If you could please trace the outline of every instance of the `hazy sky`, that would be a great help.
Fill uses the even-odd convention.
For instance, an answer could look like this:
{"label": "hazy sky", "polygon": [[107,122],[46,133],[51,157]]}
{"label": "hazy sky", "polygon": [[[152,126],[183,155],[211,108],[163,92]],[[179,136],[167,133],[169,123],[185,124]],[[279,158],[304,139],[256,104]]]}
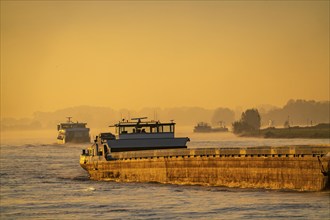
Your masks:
{"label": "hazy sky", "polygon": [[314,99],[320,101],[329,100],[329,1],[235,1],[231,2],[221,1],[122,1],[5,1],[1,0],[1,117],[30,117],[34,111],[52,111],[62,108],[80,105],[105,106],[117,109],[126,108],[139,110],[144,107],[169,107],[198,106],[208,108],[225,107],[234,108],[238,106],[245,108],[265,104],[282,106],[290,99]]}

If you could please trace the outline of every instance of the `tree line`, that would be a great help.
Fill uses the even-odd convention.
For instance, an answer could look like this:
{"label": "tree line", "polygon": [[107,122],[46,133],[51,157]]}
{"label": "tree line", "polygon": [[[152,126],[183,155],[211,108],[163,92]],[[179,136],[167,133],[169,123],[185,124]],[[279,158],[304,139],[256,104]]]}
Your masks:
{"label": "tree line", "polygon": [[[217,125],[221,122],[228,127],[233,126],[233,129],[241,129],[248,130],[260,124],[261,127],[267,127],[271,120],[273,127],[283,127],[286,121],[286,126],[307,125],[315,125],[321,123],[329,123],[330,102],[326,101],[322,102],[301,100],[289,100],[286,105],[280,108],[275,107],[265,110],[261,108],[252,108],[253,111],[243,112],[244,115],[242,119],[242,111],[235,111],[229,108],[222,107],[215,109],[207,109],[200,107],[157,108],[146,108],[136,111],[125,109],[115,110],[109,107],[80,106],[62,109],[51,112],[35,112],[32,118],[14,119],[16,118],[1,118],[1,130],[38,129],[51,129],[55,128],[57,123],[65,121],[67,116],[72,116],[74,120],[78,120],[82,122],[87,122],[89,127],[105,128],[123,118],[127,119],[135,117],[147,116],[150,120],[154,119],[163,121],[174,120],[180,126],[193,126],[200,121],[209,122],[213,125]],[[257,109],[260,119],[256,125],[251,126],[249,122],[250,114],[255,115]]]}

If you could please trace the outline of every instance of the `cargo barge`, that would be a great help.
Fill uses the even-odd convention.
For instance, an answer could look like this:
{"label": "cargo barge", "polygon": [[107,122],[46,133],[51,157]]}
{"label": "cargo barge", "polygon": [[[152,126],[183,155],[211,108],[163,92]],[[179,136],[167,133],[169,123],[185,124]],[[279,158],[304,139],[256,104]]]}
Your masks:
{"label": "cargo barge", "polygon": [[[139,144],[139,140],[136,138],[136,147],[134,151],[120,151],[118,144],[116,150],[112,153],[111,143],[110,139],[114,140],[114,135],[101,135],[95,139],[95,143],[87,149],[84,149],[80,157],[80,166],[89,173],[91,179],[96,180],[104,180],[130,182],[155,182],[173,184],[180,184],[250,188],[278,189],[304,191],[321,191],[330,189],[329,177],[330,163],[330,145],[320,146],[293,146],[271,147],[267,146],[263,147],[217,148],[188,149],[184,146],[176,146],[176,149],[171,149],[175,146],[166,146],[164,144],[162,149],[153,149],[147,150]],[[156,124],[162,127],[162,122]],[[174,133],[174,124],[170,124],[173,128]]]}
{"label": "cargo barge", "polygon": [[200,122],[194,127],[193,132],[198,133],[204,133],[221,132],[227,132],[229,131],[228,128],[225,127],[221,121],[219,124],[219,126],[214,128],[209,125],[208,123],[204,122]]}
{"label": "cargo barge", "polygon": [[75,122],[71,121],[71,117],[67,117],[67,122],[57,124],[57,128],[58,134],[57,139],[57,143],[61,144],[70,143],[85,143],[90,142],[90,137],[89,133],[90,129],[86,127],[87,123]]}

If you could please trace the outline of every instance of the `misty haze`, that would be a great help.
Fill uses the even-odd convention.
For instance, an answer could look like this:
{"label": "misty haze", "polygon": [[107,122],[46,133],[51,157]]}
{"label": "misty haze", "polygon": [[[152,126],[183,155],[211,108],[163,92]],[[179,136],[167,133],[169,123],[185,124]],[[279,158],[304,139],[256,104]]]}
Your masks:
{"label": "misty haze", "polygon": [[259,219],[328,219],[330,215],[330,142],[329,1],[254,1],[193,0],[165,1],[119,1],[115,0],[101,1],[83,0],[67,1],[45,0],[0,0],[1,31],[0,154],[0,219]]}
{"label": "misty haze", "polygon": [[[103,129],[108,129],[108,126],[117,122],[122,119],[130,119],[134,117],[147,117],[151,120],[158,120],[165,121],[174,120],[177,124],[178,128],[183,127],[191,127],[191,131],[194,125],[201,121],[209,123],[215,126],[220,122],[224,122],[225,126],[231,128],[233,122],[239,118],[245,109],[234,110],[229,108],[221,107],[212,110],[200,107],[163,108],[144,108],[138,111],[125,109],[117,110],[107,107],[77,106],[63,109],[52,112],[35,112],[32,118],[3,118],[1,121],[2,131],[18,130],[49,129],[56,129],[56,125],[61,122],[65,121],[67,116],[72,116],[74,121],[86,122],[90,128]],[[277,107],[268,105],[260,106],[258,109],[261,116],[261,127],[265,127],[269,126],[269,121],[272,121],[272,125],[278,127],[283,127],[285,122],[289,118],[290,122],[292,126],[309,126],[321,123],[329,123],[329,101],[320,102],[318,101],[294,100],[290,100],[284,107]]]}

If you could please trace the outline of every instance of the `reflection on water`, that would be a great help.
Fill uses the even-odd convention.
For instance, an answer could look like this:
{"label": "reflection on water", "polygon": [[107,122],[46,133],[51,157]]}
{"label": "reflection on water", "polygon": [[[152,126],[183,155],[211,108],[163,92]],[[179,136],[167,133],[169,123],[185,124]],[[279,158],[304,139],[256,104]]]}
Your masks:
{"label": "reflection on water", "polygon": [[[87,174],[79,165],[79,154],[86,144],[59,145],[55,143],[56,133],[31,132],[30,137],[16,136],[5,136],[4,143],[1,135],[0,174],[1,186],[0,215],[1,219],[87,219],[91,218],[104,219],[166,219],[170,218],[179,219],[191,218],[196,219],[262,219],[269,218],[280,219],[329,219],[329,214],[330,192],[304,193],[300,192],[216,187],[170,185],[153,183],[125,183],[94,181],[89,180]],[[182,133],[176,136],[188,136],[191,140],[188,147],[218,147],[274,145],[309,144],[328,144],[329,140],[280,139],[276,140],[272,139],[238,138],[229,133],[225,134],[204,134]]]}

